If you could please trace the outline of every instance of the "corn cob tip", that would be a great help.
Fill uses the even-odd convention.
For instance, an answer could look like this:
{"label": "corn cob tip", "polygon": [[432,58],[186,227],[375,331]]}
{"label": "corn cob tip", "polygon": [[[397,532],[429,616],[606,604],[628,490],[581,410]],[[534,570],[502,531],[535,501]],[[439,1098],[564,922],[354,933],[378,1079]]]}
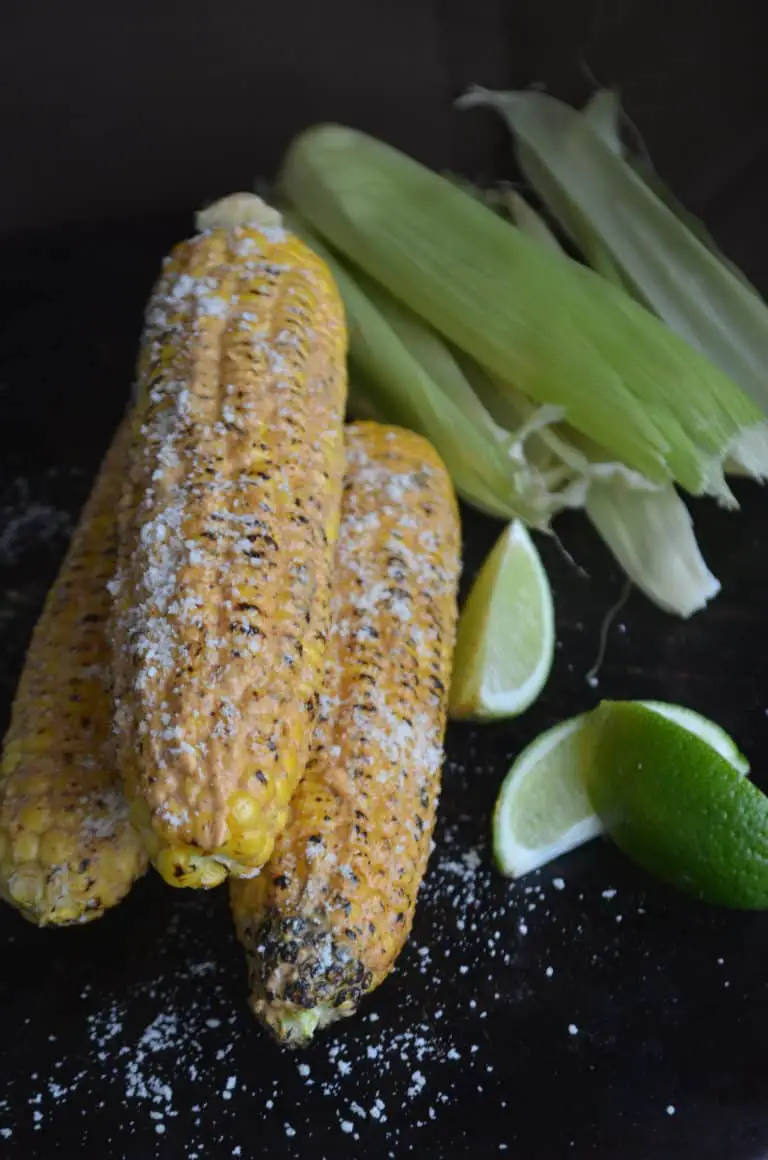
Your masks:
{"label": "corn cob tip", "polygon": [[289,824],[277,837],[274,853],[260,878],[230,883],[233,914],[249,966],[252,1011],[265,1028],[281,1045],[305,1047],[316,1030],[354,1013],[363,998],[388,976],[408,935],[429,850],[439,788],[447,694],[454,637],[459,556],[458,515],[447,472],[429,443],[412,432],[363,422],[346,428],[347,467],[331,607],[332,625],[312,750],[300,786],[291,798]]}
{"label": "corn cob tip", "polygon": [[259,945],[261,954],[252,958],[250,1005],[259,1022],[282,1045],[293,1048],[307,1046],[317,1030],[354,1013],[361,998],[371,987],[372,973],[336,939],[326,923],[320,917],[273,915],[266,925],[255,930],[247,927],[241,931],[247,945]]}
{"label": "corn cob tip", "polygon": [[198,212],[196,216],[196,227],[199,232],[215,229],[232,229],[249,226],[260,228],[282,228],[282,217],[278,210],[271,206],[256,194],[247,192],[232,194],[220,199]]}
{"label": "corn cob tip", "polygon": [[270,1005],[257,1001],[252,1004],[254,1013],[265,1028],[280,1045],[291,1049],[307,1047],[313,1039],[315,1031],[333,1021],[334,1015],[331,1009],[326,1007],[306,1010],[289,1005]]}

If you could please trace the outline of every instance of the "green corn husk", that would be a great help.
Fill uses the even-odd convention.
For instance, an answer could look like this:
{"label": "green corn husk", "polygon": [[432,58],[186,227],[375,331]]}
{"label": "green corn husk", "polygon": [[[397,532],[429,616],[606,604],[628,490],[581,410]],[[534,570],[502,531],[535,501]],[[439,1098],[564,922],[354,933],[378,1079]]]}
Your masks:
{"label": "green corn husk", "polygon": [[594,268],[612,276],[743,389],[764,412],[768,412],[768,307],[748,281],[719,251],[702,224],[685,211],[657,176],[647,158],[626,155],[619,132],[620,104],[613,93],[598,93],[582,114],[543,92],[497,93],[476,89],[460,100],[463,107],[489,106],[501,114],[514,136],[521,168],[545,203]]}
{"label": "green corn husk", "polygon": [[507,455],[513,442],[508,431],[496,423],[475,393],[445,342],[410,311],[363,273],[356,271],[354,277],[369,300],[409,352],[429,375],[433,382],[456,403],[459,408],[471,418],[490,440],[503,446]]}
{"label": "green corn husk", "polygon": [[623,119],[631,128],[637,138],[637,131],[624,116],[618,94],[612,90],[598,90],[582,110],[582,116],[593,130],[616,156],[624,158],[645,184],[688,230],[695,235],[717,260],[728,268],[750,293],[760,298],[758,291],[735,264],[721,251],[705,224],[686,209],[656,171],[645,148],[631,148],[622,141],[621,128]]}
{"label": "green corn husk", "polygon": [[[632,150],[624,146],[621,136],[622,109],[617,94],[610,90],[598,90],[584,108],[583,115],[591,127],[617,156],[624,157],[647,186],[711,253],[715,259],[731,272],[742,284],[750,295],[762,301],[758,291],[739,268],[721,251],[704,223],[688,211],[659,176],[645,150]],[[624,285],[628,292],[637,296],[639,291],[622,273],[618,266],[613,262],[604,246],[599,250],[595,246],[600,265],[592,268],[605,269],[617,284]],[[729,456],[725,463],[726,474],[750,475],[741,464]],[[750,390],[744,378],[741,385],[765,411],[765,402],[759,384]]]}
{"label": "green corn husk", "polygon": [[[607,463],[600,463],[607,458],[600,448],[588,445],[578,434],[564,428],[556,435],[561,445],[578,450],[593,461],[589,489],[585,499],[586,514],[607,546],[632,582],[650,599],[665,611],[687,618],[704,607],[720,590],[719,582],[706,565],[697,543],[690,514],[672,484],[659,489],[639,487],[637,481],[624,478]],[[516,223],[531,236],[563,254],[560,244],[537,213],[518,195],[507,205]],[[599,478],[600,466],[607,468],[604,478]],[[498,413],[489,402],[489,410],[498,417]]]}
{"label": "green corn husk", "polygon": [[542,530],[548,527],[552,515],[571,503],[568,491],[550,490],[548,482],[516,455],[517,439],[495,423],[465,381],[444,345],[415,319],[409,321],[405,312],[373,285],[354,274],[324,244],[293,209],[281,209],[286,226],[308,243],[328,263],[344,302],[349,334],[350,376],[354,393],[349,408],[361,416],[410,427],[429,439],[441,455],[462,498],[485,513],[507,520],[517,517]]}
{"label": "green corn husk", "polygon": [[591,466],[587,457],[573,449],[553,432],[562,415],[560,409],[546,405],[537,407],[511,389],[504,388],[505,405],[498,416],[493,407],[499,391],[481,368],[466,356],[452,350],[439,336],[392,296],[362,274],[363,284],[370,299],[409,351],[445,394],[452,398],[466,414],[473,416],[505,450],[517,491],[528,500],[528,506],[545,509],[553,515],[565,508],[582,507],[586,493]]}
{"label": "green corn husk", "polygon": [[[535,425],[536,437],[530,441],[529,454],[543,456],[551,470],[555,461],[566,464],[587,483],[591,479],[607,481],[618,475],[627,486],[644,491],[659,489],[650,480],[617,461],[612,461],[607,453],[591,440],[559,420],[564,417],[563,411],[552,408],[547,424],[537,423],[535,407],[521,392],[507,383],[500,384],[465,356],[457,355],[458,359],[473,388],[497,423],[511,430],[530,424]],[[518,193],[511,189],[501,189],[496,203],[522,232],[562,258],[566,256],[561,244],[539,213]]]}
{"label": "green corn husk", "polygon": [[731,498],[721,466],[730,453],[758,476],[768,467],[768,437],[759,410],[731,381],[620,290],[581,265],[547,251],[464,192],[404,155],[366,135],[338,126],[320,126],[303,133],[289,150],[281,176],[282,187],[298,210],[335,247],[502,382],[510,382],[535,403],[562,406],[569,423],[608,449],[612,456],[661,485],[674,479],[692,492],[714,494],[727,503]]}
{"label": "green corn husk", "polygon": [[[553,513],[561,508],[582,506],[591,468],[590,459],[555,433],[562,416],[562,409],[550,405],[536,406],[511,387],[497,385],[475,361],[451,347],[410,310],[366,276],[360,275],[369,298],[435,383],[467,413],[472,414],[505,449],[522,493],[533,492],[540,486],[553,505]],[[616,467],[625,472],[623,464]]]}
{"label": "green corn husk", "polygon": [[629,578],[655,603],[664,610],[686,618],[704,607],[720,590],[720,584],[706,566],[697,544],[690,515],[673,486],[669,485],[659,491],[636,491],[618,478],[605,483],[595,481],[590,488],[586,504],[587,515]]}
{"label": "green corn husk", "polygon": [[552,250],[562,253],[560,244],[552,231],[543,219],[517,191],[511,189],[502,194],[503,206],[514,224],[530,237]]}

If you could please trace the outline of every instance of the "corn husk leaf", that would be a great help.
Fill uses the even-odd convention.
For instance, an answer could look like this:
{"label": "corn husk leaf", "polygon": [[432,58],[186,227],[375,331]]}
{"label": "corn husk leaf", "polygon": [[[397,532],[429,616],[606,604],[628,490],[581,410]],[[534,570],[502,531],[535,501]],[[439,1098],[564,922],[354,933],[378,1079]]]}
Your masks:
{"label": "corn husk leaf", "polygon": [[[616,156],[624,158],[646,185],[710,252],[716,259],[727,267],[751,293],[760,298],[758,291],[741,270],[722,252],[705,224],[685,207],[657,172],[647,151],[640,140],[637,130],[624,114],[618,94],[614,90],[603,89],[596,92],[582,110],[582,116]],[[634,147],[622,137],[622,124],[626,125],[638,143]]]}
{"label": "corn husk leaf", "polygon": [[[408,427],[428,437],[446,464],[458,493],[479,510],[502,519],[521,518],[532,526],[545,530],[553,514],[568,501],[551,492],[527,467],[511,458],[515,438],[496,424],[467,385],[462,389],[458,367],[451,376],[451,356],[433,348],[441,341],[422,336],[420,348],[411,332],[419,330],[418,320],[399,320],[400,333],[372,300],[370,283],[363,290],[361,275],[353,275],[339,257],[325,245],[295,211],[283,209],[285,225],[309,244],[329,265],[344,302],[349,336],[350,378],[355,387],[350,406],[358,415]],[[431,344],[432,359],[428,369],[420,359]],[[442,386],[432,378],[438,359]],[[412,341],[402,339],[407,330]]]}
{"label": "corn husk leaf", "polygon": [[[543,92],[493,92],[475,89],[462,100],[464,107],[487,106],[499,111],[514,135],[521,167],[542,199],[594,268],[610,275],[606,262],[633,295],[655,312],[667,325],[738,383],[763,411],[768,413],[768,307],[732,264],[724,260],[704,228],[683,210],[644,161],[625,159],[618,130],[619,105],[612,95],[598,96],[583,114]],[[734,457],[749,473],[751,450]]]}
{"label": "corn husk leaf", "polygon": [[581,265],[551,253],[455,186],[404,155],[365,134],[338,126],[318,126],[295,140],[284,163],[280,181],[291,202],[328,241],[461,350],[469,354],[503,382],[510,382],[535,403],[563,407],[569,423],[609,449],[613,457],[660,484],[675,479],[693,493],[712,493],[726,502],[732,499],[721,466],[729,452],[747,463],[756,474],[768,467],[768,439],[759,411],[724,375],[620,290]]}
{"label": "corn husk leaf", "polygon": [[440,336],[362,272],[356,271],[354,277],[360,287],[403,344],[445,394],[449,396],[463,412],[470,416],[478,427],[491,441],[503,446],[507,455],[512,442],[509,432],[495,422],[472,388],[456,359]]}
{"label": "corn husk leaf", "polygon": [[[586,513],[607,546],[632,582],[651,600],[665,611],[687,618],[704,607],[720,590],[719,582],[706,565],[698,545],[689,511],[671,484],[659,489],[639,486],[638,480],[629,480],[609,464],[604,450],[564,427],[557,435],[560,445],[579,452],[592,461],[589,488],[585,498]],[[513,220],[532,237],[538,238],[545,245],[563,252],[558,241],[535,210],[516,194],[516,200],[510,204]],[[607,468],[604,477],[599,478],[600,466]],[[491,413],[497,414],[489,402]]]}
{"label": "corn husk leaf", "polygon": [[640,491],[629,487],[619,478],[605,483],[593,482],[585,504],[587,515],[628,576],[649,598],[666,611],[688,617],[705,606],[720,590],[720,584],[706,566],[696,540],[690,513],[671,484],[660,491]]}
{"label": "corn husk leaf", "polygon": [[583,506],[591,467],[588,457],[576,451],[554,432],[562,417],[561,409],[550,405],[537,406],[512,389],[494,384],[484,370],[461,352],[454,350],[438,335],[391,295],[362,274],[362,284],[373,303],[434,382],[467,413],[483,424],[496,441],[504,446],[518,490],[537,507],[546,507],[554,514],[561,509]]}

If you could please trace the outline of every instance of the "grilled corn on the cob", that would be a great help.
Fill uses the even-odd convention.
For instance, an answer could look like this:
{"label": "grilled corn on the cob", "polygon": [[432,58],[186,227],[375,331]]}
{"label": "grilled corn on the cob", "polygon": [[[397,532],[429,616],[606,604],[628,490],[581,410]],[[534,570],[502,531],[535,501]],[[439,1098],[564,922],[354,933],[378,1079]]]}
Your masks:
{"label": "grilled corn on the cob", "polygon": [[130,428],[125,419],[104,462],[31,640],[12,710],[11,724],[5,739],[0,770],[0,894],[36,924],[66,924],[90,921],[121,900],[147,865],[140,838],[132,828],[117,766],[112,731],[111,651],[106,627],[111,603],[106,584],[114,575],[117,534],[115,512],[120,494]]}
{"label": "grilled corn on the cob", "polygon": [[332,547],[337,531],[342,473],[346,335],[341,302],[325,264],[280,225],[279,216],[252,194],[229,197],[200,215],[198,235],[174,249],[150,301],[139,369],[135,432],[120,516],[120,554],[115,619],[117,722],[123,770],[136,824],[160,873],[173,886],[214,886],[228,874],[251,875],[268,859],[308,755],[328,625]]}
{"label": "grilled corn on the cob", "polygon": [[231,883],[233,913],[248,956],[254,1012],[280,1041],[296,1045],[308,1042],[316,1028],[353,1013],[361,996],[386,978],[410,930],[418,889],[426,866],[438,794],[448,687],[454,638],[460,538],[456,505],[447,473],[429,443],[411,432],[362,422],[347,428],[347,466],[332,599],[332,628],[326,659],[325,686],[306,773],[293,799],[289,824],[277,841],[272,859],[258,878]]}

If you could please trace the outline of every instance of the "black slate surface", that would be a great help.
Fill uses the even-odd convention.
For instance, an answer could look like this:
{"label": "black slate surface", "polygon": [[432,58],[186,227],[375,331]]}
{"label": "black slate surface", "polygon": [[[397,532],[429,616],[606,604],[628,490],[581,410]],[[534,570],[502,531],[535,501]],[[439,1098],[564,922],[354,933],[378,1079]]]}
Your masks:
{"label": "black slate surface", "polygon": [[[81,1156],[112,1160],[240,1157],[446,1157],[506,1155],[524,1160],[558,1160],[563,1157],[755,1160],[768,1154],[765,951],[768,917],[707,909],[655,884],[601,840],[516,885],[506,883],[491,869],[487,844],[490,810],[509,760],[538,730],[605,697],[656,697],[687,704],[719,719],[753,760],[755,780],[767,787],[768,716],[766,495],[746,483],[737,487],[742,513],[727,515],[708,502],[693,505],[703,547],[725,590],[708,611],[685,624],[664,615],[633,594],[611,631],[597,689],[584,679],[596,655],[601,619],[623,589],[621,577],[581,516],[562,520],[559,535],[590,578],[572,569],[554,542],[541,543],[556,595],[558,650],[553,678],[540,702],[521,720],[491,728],[451,728],[436,846],[411,940],[394,974],[353,1019],[327,1032],[302,1056],[279,1050],[260,1032],[245,1007],[245,970],[229,924],[224,893],[173,892],[148,876],[121,908],[88,928],[36,931],[5,906],[0,909],[0,1157],[7,1160]],[[64,548],[68,531],[126,398],[143,302],[161,254],[188,226],[187,219],[169,215],[45,233],[9,242],[0,251],[0,441],[0,697],[5,714],[31,629]],[[466,578],[476,569],[500,527],[465,510]]]}

